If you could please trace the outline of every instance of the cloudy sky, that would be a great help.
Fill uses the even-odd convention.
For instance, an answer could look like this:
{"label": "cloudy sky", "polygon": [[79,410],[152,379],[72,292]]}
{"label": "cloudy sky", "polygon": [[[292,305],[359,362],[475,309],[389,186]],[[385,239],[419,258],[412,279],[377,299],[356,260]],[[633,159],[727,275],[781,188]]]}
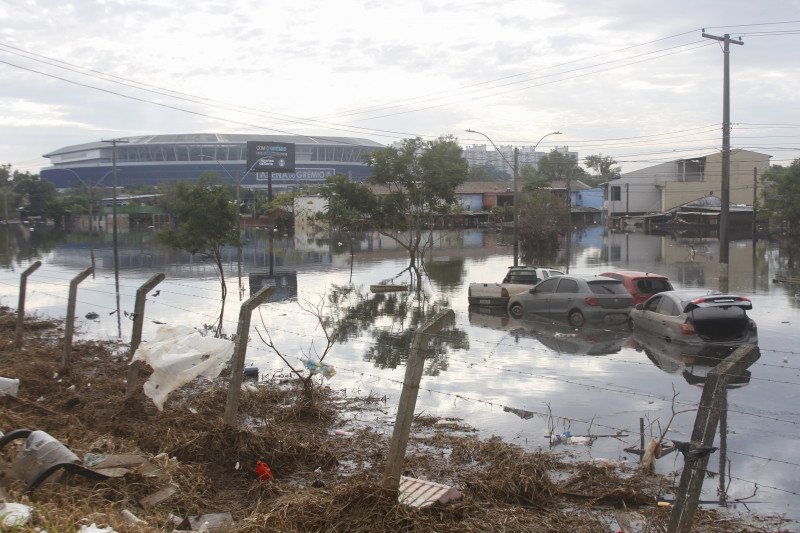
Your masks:
{"label": "cloudy sky", "polygon": [[542,141],[540,150],[566,145],[584,155],[600,153],[617,158],[625,172],[680,157],[709,154],[721,148],[723,54],[721,43],[701,36],[703,27],[709,34],[741,36],[744,46],[730,45],[732,147],[750,149],[773,155],[773,163],[786,164],[800,155],[800,11],[795,0],[670,1],[608,0],[541,1],[445,0],[297,0],[293,2],[262,0],[131,1],[127,0],[0,0],[0,162],[36,172],[49,163],[40,155],[63,146],[128,135],[205,132],[284,133],[361,137],[387,144],[407,137],[453,135],[466,145],[486,142],[465,129],[480,130],[502,145],[534,145],[546,132],[563,131]]}

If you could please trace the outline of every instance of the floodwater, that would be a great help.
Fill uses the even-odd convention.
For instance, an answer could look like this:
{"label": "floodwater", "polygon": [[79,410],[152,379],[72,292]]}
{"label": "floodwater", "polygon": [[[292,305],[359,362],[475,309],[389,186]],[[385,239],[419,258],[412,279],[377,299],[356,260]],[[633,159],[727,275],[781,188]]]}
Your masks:
{"label": "floodwater", "polygon": [[[471,281],[499,282],[513,259],[508,237],[484,229],[434,233],[420,299],[408,292],[371,294],[369,285],[383,282],[408,283],[407,257],[386,238],[371,234],[353,242],[329,234],[283,236],[263,230],[249,230],[242,254],[242,288],[240,294],[236,249],[224,251],[228,292],[223,331],[235,334],[240,302],[266,284],[276,286],[276,300],[263,305],[253,317],[247,363],[259,366],[263,375],[287,371],[285,364],[261,340],[266,334],[295,367],[326,349],[326,331],[337,339],[326,359],[338,371],[328,384],[352,394],[369,394],[385,400],[385,413],[349,423],[380,426],[394,417],[413,328],[444,307],[455,311],[455,326],[436,335],[426,365],[416,409],[417,414],[459,418],[486,438],[495,434],[529,449],[548,448],[551,425],[560,433],[627,436],[598,438],[591,447],[558,445],[555,449],[588,458],[636,461],[624,448],[639,445],[639,419],[644,418],[647,435],[666,433],[668,439],[690,441],[695,412],[679,413],[667,431],[671,412],[697,408],[710,361],[633,336],[625,329],[575,329],[544,320],[513,320],[500,311],[468,308],[466,289]],[[706,478],[703,500],[723,500],[738,510],[800,518],[800,455],[795,447],[800,435],[800,285],[771,282],[777,276],[799,276],[793,249],[773,242],[741,240],[730,243],[730,292],[747,295],[753,302],[752,318],[758,323],[760,358],[729,385],[724,419],[726,451],[712,455],[707,470],[725,475]],[[220,312],[219,283],[214,267],[199,258],[161,247],[152,231],[120,233],[120,313],[116,312],[111,235],[62,234],[47,228],[0,227],[0,304],[16,308],[20,273],[36,258],[44,264],[29,277],[26,309],[43,317],[64,317],[70,280],[95,260],[96,274],[82,282],[78,290],[76,327],[81,338],[129,340],[136,289],[158,271],[167,276],[147,300],[144,342],[163,324],[201,327],[213,324]],[[531,262],[569,269],[570,273],[594,274],[615,268],[666,273],[677,287],[718,288],[718,242],[713,239],[610,233],[600,226],[576,233],[551,257],[536,256]],[[657,462],[660,473],[680,472],[683,458],[672,453]],[[320,308],[325,318],[323,328],[315,315]]]}

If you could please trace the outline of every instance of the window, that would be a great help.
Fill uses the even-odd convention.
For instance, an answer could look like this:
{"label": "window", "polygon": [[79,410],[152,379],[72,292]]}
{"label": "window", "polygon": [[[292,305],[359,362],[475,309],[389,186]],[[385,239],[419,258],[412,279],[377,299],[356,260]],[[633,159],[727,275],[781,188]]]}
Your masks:
{"label": "window", "polygon": [[621,199],[621,186],[612,186],[611,189],[611,201],[620,201]]}
{"label": "window", "polygon": [[655,312],[658,306],[663,299],[662,295],[649,299],[644,305],[644,310],[651,311]]}
{"label": "window", "polygon": [[672,299],[667,297],[663,297],[661,304],[658,309],[658,312],[661,314],[671,316],[677,316],[681,313],[676,303]]}
{"label": "window", "polygon": [[589,286],[592,292],[596,294],[608,294],[629,295],[622,282],[609,280],[597,280],[589,282]]}
{"label": "window", "polygon": [[559,278],[551,278],[541,282],[541,283],[536,286],[535,291],[537,293],[553,293],[555,290]]}
{"label": "window", "polygon": [[578,284],[575,280],[567,278],[561,278],[556,292],[561,293],[578,293]]}
{"label": "window", "polygon": [[672,290],[670,283],[667,280],[658,278],[644,278],[636,280],[636,287],[638,292],[642,294],[654,294],[665,291]]}

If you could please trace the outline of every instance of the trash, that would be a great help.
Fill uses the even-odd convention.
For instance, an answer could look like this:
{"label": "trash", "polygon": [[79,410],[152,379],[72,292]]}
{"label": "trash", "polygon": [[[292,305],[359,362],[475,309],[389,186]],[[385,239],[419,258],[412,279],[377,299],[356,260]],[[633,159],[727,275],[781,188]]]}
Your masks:
{"label": "trash", "polygon": [[533,418],[534,414],[533,412],[527,410],[516,408],[506,406],[503,409],[504,412],[509,412],[514,414],[525,420]]}
{"label": "trash", "polygon": [[309,371],[312,375],[316,374],[320,374],[327,379],[331,379],[336,373],[336,372],[333,366],[323,362],[319,361],[315,361],[311,359],[306,359],[308,360],[303,360],[304,364]]}
{"label": "trash", "polygon": [[0,377],[0,396],[8,395],[13,397],[17,397],[20,382],[19,379],[12,378]]}
{"label": "trash", "polygon": [[104,453],[86,453],[83,462],[85,466],[91,468],[104,461],[108,458],[108,454]]}
{"label": "trash", "polygon": [[666,508],[671,506],[671,502],[659,501],[657,504],[658,507]]}
{"label": "trash", "polygon": [[256,464],[256,472],[258,476],[261,481],[274,480],[274,477],[269,466],[265,463],[259,460]]}
{"label": "trash", "polygon": [[153,372],[143,387],[144,394],[152,399],[159,410],[163,410],[163,405],[169,393],[199,376],[211,380],[218,376],[232,356],[234,347],[234,342],[224,339],[204,337],[197,331],[187,326],[161,326],[152,341],[142,343],[133,356],[132,361],[143,361],[153,368]]}
{"label": "trash", "polygon": [[313,482],[312,483],[312,487],[315,488],[323,488],[326,486],[325,485],[324,481],[318,479]]}
{"label": "trash", "polygon": [[259,375],[259,371],[258,367],[248,367],[244,368],[243,373],[244,377],[255,379],[257,380]]}
{"label": "trash", "polygon": [[[29,484],[35,480],[39,473],[52,466],[61,463],[80,463],[80,459],[71,451],[59,441],[44,431],[37,430],[30,433],[26,439],[22,447],[10,464],[13,475]],[[49,476],[47,480],[58,480],[62,472],[58,471]]]}
{"label": "trash", "polygon": [[549,435],[551,446],[555,446],[560,444],[571,445],[591,445],[595,439],[593,436],[573,436],[570,431],[566,431],[561,434],[555,435]]}
{"label": "trash", "polygon": [[94,320],[100,317],[99,316],[97,313],[93,312],[90,312],[85,315],[86,320],[87,319],[90,320]]}
{"label": "trash", "polygon": [[353,434],[354,433],[343,430],[339,429],[338,429],[333,433],[338,436],[352,436]]}
{"label": "trash", "polygon": [[177,493],[177,486],[169,485],[139,500],[140,505],[145,509],[153,507],[167,500]]}
{"label": "trash", "polygon": [[87,525],[83,525],[76,533],[118,533],[111,527],[102,527],[98,526],[94,523]]}
{"label": "trash", "polygon": [[66,389],[66,390],[72,392],[76,390],[76,386],[73,384]]}
{"label": "trash", "polygon": [[188,521],[192,531],[200,531],[208,533],[226,533],[233,530],[234,522],[231,513],[225,512],[188,517]]}
{"label": "trash", "polygon": [[433,426],[438,429],[445,428],[458,429],[458,422],[455,420],[442,419],[437,421]]}
{"label": "trash", "polygon": [[139,518],[130,511],[126,509],[120,511],[121,517],[128,522],[134,525],[147,525],[147,522]]}
{"label": "trash", "polygon": [[145,477],[162,477],[163,471],[141,456],[133,454],[116,454],[114,455],[108,455],[97,462],[90,468],[94,471],[109,477],[121,477],[135,471]]}
{"label": "trash", "polygon": [[462,499],[462,493],[454,488],[443,484],[425,480],[401,476],[398,493],[398,499],[399,503],[412,507],[421,508],[429,506],[436,502],[442,503]]}
{"label": "trash", "polygon": [[240,463],[237,461],[234,467],[235,470],[240,470]]}
{"label": "trash", "polygon": [[0,503],[0,530],[6,531],[15,528],[20,528],[26,524],[27,524],[31,516],[31,508],[26,505],[18,503]]}

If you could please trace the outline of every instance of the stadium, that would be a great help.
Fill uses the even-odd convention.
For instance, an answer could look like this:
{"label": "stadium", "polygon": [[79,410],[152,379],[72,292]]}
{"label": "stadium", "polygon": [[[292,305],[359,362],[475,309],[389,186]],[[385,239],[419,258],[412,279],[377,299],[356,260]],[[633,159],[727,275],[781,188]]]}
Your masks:
{"label": "stadium", "polygon": [[[272,173],[272,186],[278,190],[293,190],[302,186],[323,183],[328,176],[343,174],[357,181],[366,180],[370,170],[362,161],[363,154],[385,147],[371,140],[346,137],[320,137],[306,136],[197,133],[192,134],[155,135],[120,138],[116,146],[117,168],[117,186],[130,187],[141,185],[158,185],[166,182],[195,180],[204,172],[215,172],[224,181],[240,180],[244,188],[267,188],[268,177],[266,172],[247,172],[247,141],[287,143],[295,144],[295,172]],[[61,148],[43,155],[50,160],[52,166],[42,169],[40,175],[60,189],[83,187],[111,186],[113,143],[100,141]]]}

